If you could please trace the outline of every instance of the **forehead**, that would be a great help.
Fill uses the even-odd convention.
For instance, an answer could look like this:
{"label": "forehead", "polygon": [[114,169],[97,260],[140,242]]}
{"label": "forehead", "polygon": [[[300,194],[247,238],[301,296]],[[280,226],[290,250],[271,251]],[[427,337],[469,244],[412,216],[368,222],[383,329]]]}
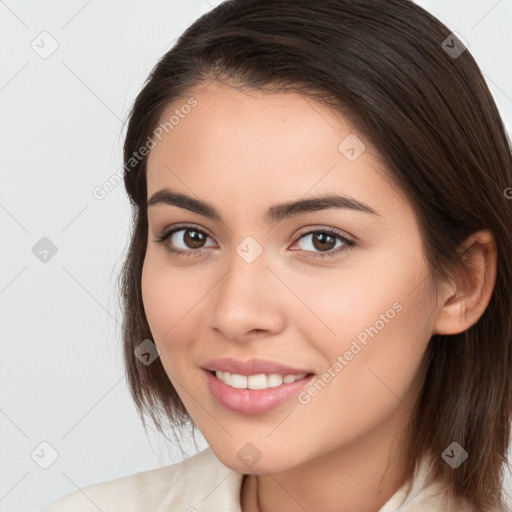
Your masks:
{"label": "forehead", "polygon": [[[247,89],[238,89],[216,82],[208,82],[193,88],[185,95],[174,101],[163,110],[158,127],[167,144],[159,144],[150,154],[150,161],[165,151],[165,146],[173,145],[178,146],[185,138],[188,146],[202,147],[215,146],[218,157],[224,149],[233,153],[239,149],[233,142],[243,140],[243,152],[257,149],[260,157],[271,156],[276,159],[280,154],[286,154],[289,147],[296,152],[298,143],[307,143],[304,150],[311,146],[324,147],[331,143],[331,150],[338,154],[340,137],[356,132],[349,122],[337,111],[324,105],[305,95],[292,92],[275,92],[271,93]],[[366,150],[375,153],[369,141],[365,140]],[[322,138],[325,144],[317,145]],[[194,140],[190,140],[189,135],[194,135]]]}
{"label": "forehead", "polygon": [[241,91],[222,84],[210,82],[189,90],[187,95],[175,101],[164,110],[158,126],[167,127],[149,154],[147,167],[148,197],[164,187],[212,200],[214,204],[236,204],[241,208],[243,204],[258,203],[259,210],[270,202],[270,196],[283,200],[325,192],[352,195],[367,203],[373,202],[377,210],[398,193],[387,179],[379,157],[369,141],[337,112],[305,96],[292,92],[272,93],[250,90]]}

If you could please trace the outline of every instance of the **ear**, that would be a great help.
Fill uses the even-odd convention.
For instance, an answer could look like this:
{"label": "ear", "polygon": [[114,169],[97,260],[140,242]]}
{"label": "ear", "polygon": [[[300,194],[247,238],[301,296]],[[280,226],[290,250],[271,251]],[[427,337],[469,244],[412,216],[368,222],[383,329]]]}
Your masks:
{"label": "ear", "polygon": [[464,259],[468,264],[468,269],[462,270],[456,280],[444,285],[436,319],[433,326],[433,334],[445,334],[449,335],[461,333],[476,323],[482,315],[489,304],[496,281],[497,251],[494,235],[488,230],[482,230],[471,235],[463,244]]}

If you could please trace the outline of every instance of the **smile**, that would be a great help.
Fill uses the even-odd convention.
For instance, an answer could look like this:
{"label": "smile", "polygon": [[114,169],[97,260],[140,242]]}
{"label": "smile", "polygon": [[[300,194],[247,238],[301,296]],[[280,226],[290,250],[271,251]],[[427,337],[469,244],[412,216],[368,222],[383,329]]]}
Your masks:
{"label": "smile", "polygon": [[255,415],[267,413],[274,409],[291,401],[295,397],[311,382],[315,375],[311,373],[281,375],[277,374],[264,374],[242,375],[218,370],[212,371],[203,369],[203,374],[205,378],[205,383],[213,399],[224,408],[232,412],[248,415]]}
{"label": "smile", "polygon": [[247,389],[260,390],[280,386],[283,384],[291,383],[304,378],[307,374],[294,375],[290,374],[284,376],[280,374],[259,374],[247,376],[228,372],[219,371],[215,371],[215,376],[225,384],[234,388],[241,389]]}

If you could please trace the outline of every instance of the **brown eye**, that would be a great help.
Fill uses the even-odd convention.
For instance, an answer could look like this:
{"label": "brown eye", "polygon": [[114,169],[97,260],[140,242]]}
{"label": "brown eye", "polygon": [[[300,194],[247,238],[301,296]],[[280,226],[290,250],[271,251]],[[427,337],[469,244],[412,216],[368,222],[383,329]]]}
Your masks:
{"label": "brown eye", "polygon": [[330,250],[334,248],[336,243],[336,238],[329,234],[319,232],[313,234],[312,242],[314,247],[320,251],[326,251]]}
{"label": "brown eye", "polygon": [[[298,245],[302,245],[300,252],[310,253],[311,257],[322,257],[333,256],[346,251],[357,245],[355,241],[344,236],[339,232],[329,228],[311,231],[301,235],[296,243]],[[155,241],[163,244],[168,252],[178,255],[191,256],[199,256],[204,252],[206,247],[216,246],[213,243],[209,246],[205,244],[210,237],[206,232],[194,226],[181,226],[159,236]],[[309,239],[309,243],[302,242]]]}
{"label": "brown eye", "polygon": [[[336,231],[327,229],[308,232],[301,236],[297,244],[309,238],[309,242],[302,245],[302,251],[313,253],[312,256],[315,257],[331,256],[347,250],[354,246],[355,242],[345,237]],[[332,250],[340,247],[342,245],[342,248],[338,250]],[[338,241],[342,242],[338,245],[336,245]]]}
{"label": "brown eye", "polygon": [[202,248],[207,237],[204,233],[194,229],[181,229],[183,230],[176,231],[175,234],[180,231],[184,231],[185,235],[181,238],[185,244],[188,248],[197,249]]}
{"label": "brown eye", "polygon": [[202,252],[209,235],[203,231],[193,226],[182,226],[161,235],[157,238],[156,242],[163,243],[166,249],[167,250],[172,253],[191,256],[196,255]]}

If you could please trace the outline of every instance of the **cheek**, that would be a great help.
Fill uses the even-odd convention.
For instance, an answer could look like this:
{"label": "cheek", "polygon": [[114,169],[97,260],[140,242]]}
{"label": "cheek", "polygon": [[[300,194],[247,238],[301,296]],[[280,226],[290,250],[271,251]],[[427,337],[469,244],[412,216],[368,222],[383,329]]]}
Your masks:
{"label": "cheek", "polygon": [[331,379],[326,386],[331,391],[325,391],[326,399],[345,403],[352,412],[361,411],[361,403],[369,404],[364,409],[384,412],[385,408],[401,402],[398,397],[405,396],[414,382],[430,339],[434,309],[424,280],[427,270],[418,260],[418,253],[411,243],[397,251],[393,249],[355,267],[348,269],[344,268],[335,279],[325,279],[312,276],[302,278],[300,287],[295,288],[317,317],[308,314],[310,327],[306,327],[305,317],[301,322],[311,341],[324,356],[331,375],[325,375],[325,380]]}
{"label": "cheek", "polygon": [[381,331],[372,324],[362,331],[365,335],[365,343],[360,342],[356,337],[348,350],[340,354],[342,363],[336,368],[340,371],[334,379],[334,385],[329,391],[330,396],[325,396],[327,403],[338,403],[340,407],[332,407],[332,423],[341,424],[350,416],[354,436],[363,425],[368,429],[382,423],[396,412],[401,416],[406,416],[413,410],[414,404],[423,383],[423,377],[420,371],[426,347],[425,341],[416,333],[410,331],[407,315],[407,311],[404,307]]}
{"label": "cheek", "polygon": [[[332,268],[314,269],[299,276],[291,270],[288,275],[281,271],[283,281],[289,283],[299,301],[289,301],[297,321],[327,353],[342,350],[350,344],[349,340],[361,333],[362,340],[366,328],[376,324],[379,332],[387,330],[390,324],[401,324],[411,313],[411,307],[415,308],[413,302],[418,296],[410,293],[414,286],[421,278],[421,269],[412,262],[415,258],[403,253],[388,250],[366,255],[362,252],[354,260],[355,264],[340,264],[340,269]],[[409,313],[403,314],[398,311],[406,307]]]}
{"label": "cheek", "polygon": [[165,342],[170,336],[173,331],[173,327],[185,313],[190,300],[191,286],[186,286],[187,280],[180,269],[173,268],[168,265],[160,250],[156,248],[149,248],[144,261],[141,279],[141,288],[144,308],[150,327],[155,338],[161,342]]}
{"label": "cheek", "polygon": [[153,258],[148,253],[144,261],[141,280],[141,290],[144,309],[151,330],[156,342],[161,341],[164,327],[164,321],[166,317],[166,311],[170,312],[169,305],[171,295],[164,292],[168,286],[163,274],[155,263]]}
{"label": "cheek", "polygon": [[164,268],[149,252],[145,259],[142,271],[141,288],[144,310],[154,341],[160,349],[161,357],[164,366],[168,358],[168,354],[172,344],[172,340],[175,339],[176,326],[183,315],[181,305],[183,303],[179,285],[176,281],[176,275]]}
{"label": "cheek", "polygon": [[149,250],[142,269],[141,286],[143,304],[146,316],[154,341],[159,348],[161,360],[166,370],[179,371],[178,367],[186,364],[186,355],[177,358],[178,354],[188,354],[191,342],[197,335],[198,317],[200,310],[197,306],[205,292],[202,286],[194,280],[192,275],[189,279],[183,269],[170,268],[164,261],[160,261],[159,255],[153,255]]}

